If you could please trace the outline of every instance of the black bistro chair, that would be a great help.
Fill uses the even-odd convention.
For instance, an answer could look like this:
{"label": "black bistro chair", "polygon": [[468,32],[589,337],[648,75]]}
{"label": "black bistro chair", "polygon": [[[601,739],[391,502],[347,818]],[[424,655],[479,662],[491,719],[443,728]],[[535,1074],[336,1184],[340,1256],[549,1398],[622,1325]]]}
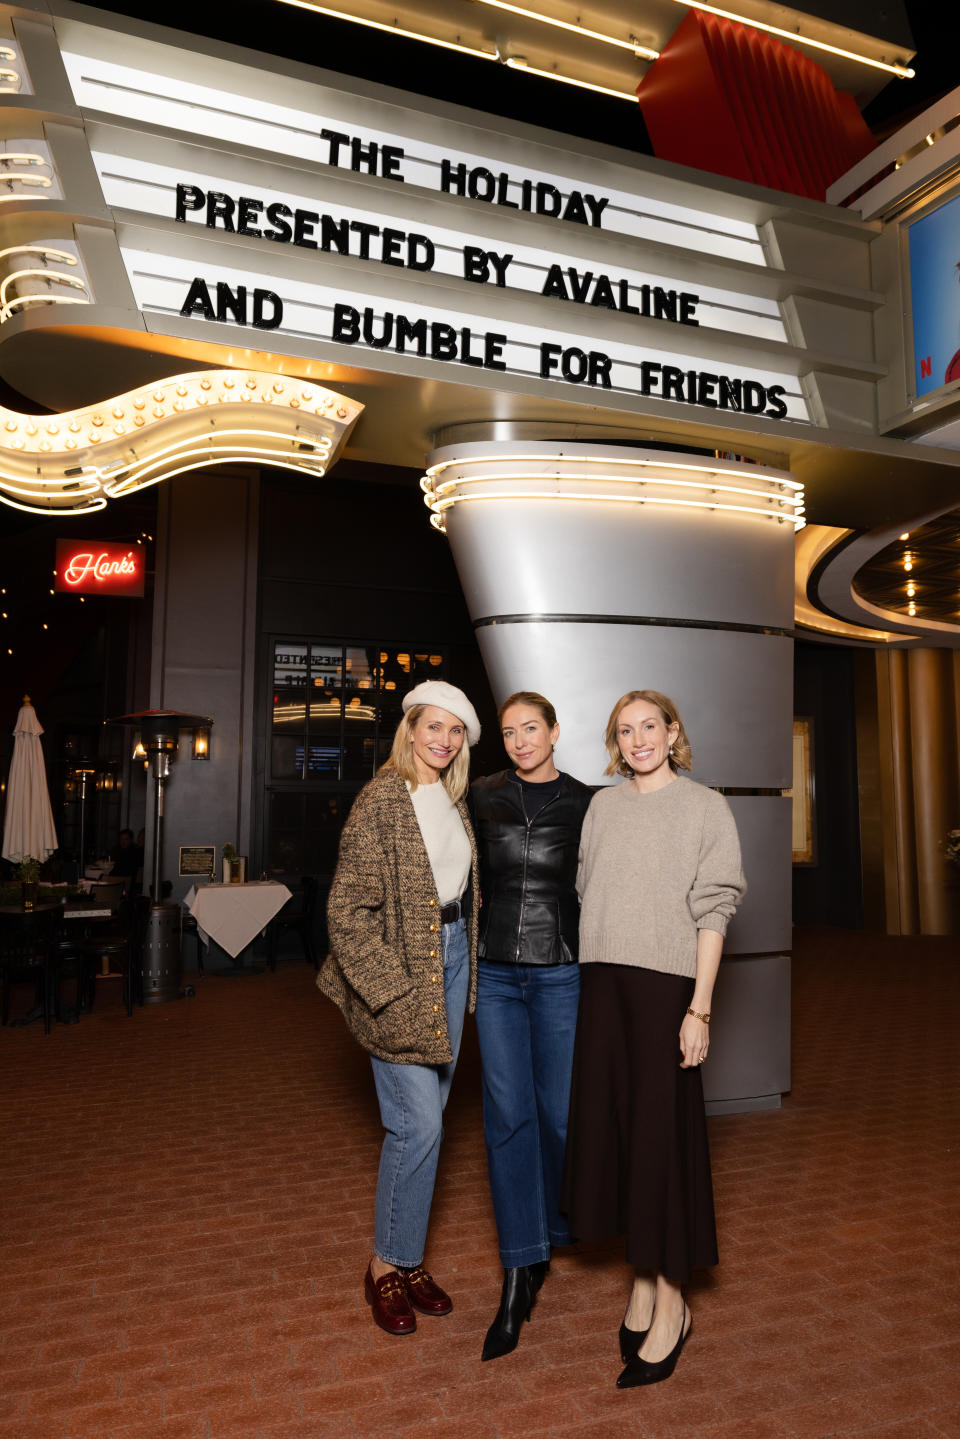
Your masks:
{"label": "black bistro chair", "polygon": [[289,932],[295,933],[300,941],[306,960],[312,964],[316,971],[320,968],[314,933],[319,887],[317,879],[312,875],[301,876],[301,892],[293,896],[269,924],[267,932],[267,961],[271,971],[276,971],[276,956],[278,941],[282,933]]}
{"label": "black bistro chair", "polygon": [[110,920],[70,921],[82,925],[82,932],[76,937],[71,936],[73,951],[79,953],[82,963],[79,998],[81,1010],[92,1010],[98,981],[121,978],[123,988],[123,998],[128,1016],[132,1016],[134,1000],[142,1004],[142,980],[139,956],[145,930],[141,897],[124,893],[124,887],[118,883],[112,889],[106,885],[95,886],[91,893],[96,905],[108,906],[114,911]]}

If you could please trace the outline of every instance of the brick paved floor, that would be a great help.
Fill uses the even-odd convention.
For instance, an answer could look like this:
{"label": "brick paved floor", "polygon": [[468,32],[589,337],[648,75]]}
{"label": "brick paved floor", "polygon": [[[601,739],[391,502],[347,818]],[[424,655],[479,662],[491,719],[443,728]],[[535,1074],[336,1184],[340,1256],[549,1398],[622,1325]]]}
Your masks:
{"label": "brick paved floor", "polygon": [[649,1391],[617,1392],[616,1334],[628,1283],[617,1247],[558,1258],[517,1353],[481,1367],[481,1337],[496,1308],[500,1277],[486,1184],[472,1028],[451,1101],[427,1261],[456,1300],[449,1319],[422,1319],[415,1336],[395,1340],[374,1329],[360,1289],[369,1249],[379,1130],[366,1062],[314,988],[312,970],[292,961],[273,975],[198,980],[195,999],[125,1014],[111,994],[93,1015],[44,1037],[40,1025],[0,1031],[0,1093],[4,1094],[0,1200],[0,1439],[349,1439],[420,1434],[448,1439],[616,1439],[809,1439],[864,1434],[874,1439],[960,1439],[960,1287],[958,1283],[958,1093],[954,1030],[960,1003],[960,948],[955,941],[801,931],[795,958],[795,1086],[781,1111],[711,1120],[722,1265],[691,1292],[696,1329],[672,1381]]}

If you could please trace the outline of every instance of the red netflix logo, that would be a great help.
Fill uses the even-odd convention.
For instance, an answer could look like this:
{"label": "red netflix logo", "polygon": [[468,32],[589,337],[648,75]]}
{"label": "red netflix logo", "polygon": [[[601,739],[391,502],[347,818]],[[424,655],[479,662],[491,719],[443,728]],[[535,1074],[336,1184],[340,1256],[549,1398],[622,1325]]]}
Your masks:
{"label": "red netflix logo", "polygon": [[102,541],[57,540],[55,589],[61,592],[84,594],[101,594],[140,597],[144,591],[144,552],[141,547]]}
{"label": "red netflix logo", "polygon": [[932,378],[932,357],[928,356],[920,360],[920,372],[921,378]]}

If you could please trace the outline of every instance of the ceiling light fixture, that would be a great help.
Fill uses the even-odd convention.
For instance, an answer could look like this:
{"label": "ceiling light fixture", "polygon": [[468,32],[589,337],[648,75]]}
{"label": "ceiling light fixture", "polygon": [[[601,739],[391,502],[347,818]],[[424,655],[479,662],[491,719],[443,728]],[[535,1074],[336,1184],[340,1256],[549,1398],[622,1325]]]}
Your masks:
{"label": "ceiling light fixture", "polygon": [[660,52],[645,46],[634,40],[623,40],[578,24],[555,18],[503,0],[479,0],[484,4],[591,39],[627,50],[637,56],[651,61],[658,58]]}
{"label": "ceiling light fixture", "polygon": [[[311,0],[280,0],[287,4],[336,19],[352,22],[381,32],[430,44],[475,58],[501,63],[512,69],[630,102],[635,105],[638,99],[633,91],[626,92],[535,67],[519,57],[503,57],[498,50],[488,51],[404,28],[315,3]],[[630,45],[631,50],[641,48]]]}
{"label": "ceiling light fixture", "polygon": [[866,65],[904,79],[914,78],[916,73],[912,68],[880,61],[807,36],[696,0],[675,0],[691,9],[703,11],[748,27],[775,35],[793,44],[809,47]]}
{"label": "ceiling light fixture", "polygon": [[487,51],[464,45],[458,42],[448,41],[418,32],[353,14],[331,7],[313,3],[312,0],[281,0],[281,2],[335,19],[356,23],[385,33],[428,43],[476,58],[495,61],[500,59],[499,53]]}
{"label": "ceiling light fixture", "polygon": [[625,92],[590,82],[563,75],[557,72],[544,70],[530,65],[518,57],[511,57],[503,61],[508,68],[520,70],[530,74],[567,84],[637,104],[637,95],[632,91]]}

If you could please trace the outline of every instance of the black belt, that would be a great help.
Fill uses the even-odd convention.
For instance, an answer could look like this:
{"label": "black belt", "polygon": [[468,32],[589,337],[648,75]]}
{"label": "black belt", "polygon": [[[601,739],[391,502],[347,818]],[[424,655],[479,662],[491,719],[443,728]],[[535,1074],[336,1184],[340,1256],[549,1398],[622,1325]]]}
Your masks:
{"label": "black belt", "polygon": [[440,918],[442,924],[448,924],[456,922],[462,918],[467,919],[470,913],[470,894],[468,890],[459,900],[451,902],[441,907]]}

